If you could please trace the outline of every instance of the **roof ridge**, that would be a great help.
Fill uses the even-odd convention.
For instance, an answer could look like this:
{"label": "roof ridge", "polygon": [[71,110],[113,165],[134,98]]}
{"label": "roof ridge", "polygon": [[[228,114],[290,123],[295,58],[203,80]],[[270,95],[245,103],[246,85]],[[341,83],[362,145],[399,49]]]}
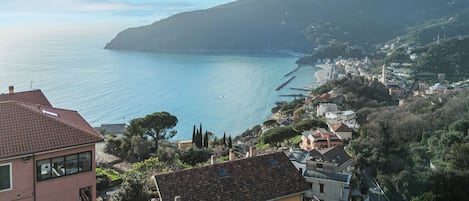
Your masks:
{"label": "roof ridge", "polygon": [[[50,120],[57,122],[61,124],[72,128],[78,130],[87,134],[93,135],[95,137],[102,139],[102,137],[98,135],[97,130],[96,133],[91,133],[85,130],[81,129],[74,125],[68,124],[64,122],[54,118],[52,118],[39,112],[32,109],[28,107],[25,107],[25,105],[29,105],[34,107],[43,107],[43,105],[38,104],[24,103],[13,101],[11,101],[15,104],[23,108],[32,112],[36,115],[43,117],[45,117]],[[88,126],[90,126],[89,125],[77,111],[72,111],[70,112],[74,112],[84,121],[85,121]],[[55,109],[54,107],[46,107],[49,108]],[[93,128],[92,130],[94,130]]]}
{"label": "roof ridge", "polygon": [[[36,104],[38,104],[48,106],[52,106],[52,105],[49,100],[42,91],[41,89],[33,89],[35,90],[23,91],[11,93],[0,93],[0,97],[8,97],[12,98],[17,97],[22,97],[24,98],[25,95],[35,95],[33,99],[35,98],[39,98],[40,102],[39,100]],[[14,99],[9,99],[12,100],[16,100]],[[23,99],[25,100],[27,100],[28,99]],[[24,101],[19,101],[22,102]]]}
{"label": "roof ridge", "polygon": [[33,90],[23,91],[11,93],[1,93],[0,95],[10,95],[22,93],[26,93],[36,91],[41,91],[42,93],[42,90],[40,89],[31,89]]}

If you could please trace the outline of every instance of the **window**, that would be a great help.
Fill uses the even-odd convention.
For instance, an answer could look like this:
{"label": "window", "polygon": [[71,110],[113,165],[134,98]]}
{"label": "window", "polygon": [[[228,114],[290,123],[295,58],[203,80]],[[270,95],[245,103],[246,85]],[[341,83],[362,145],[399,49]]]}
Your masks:
{"label": "window", "polygon": [[227,176],[227,172],[226,169],[221,168],[223,169],[218,169],[217,172],[219,176],[223,177]]}
{"label": "window", "polygon": [[273,168],[277,167],[279,162],[277,160],[273,159],[269,159],[269,162],[272,168],[273,166]]}
{"label": "window", "polygon": [[50,159],[44,159],[46,160],[41,160],[37,161],[37,174],[38,180],[45,180],[51,178],[51,168]]}
{"label": "window", "polygon": [[69,175],[74,174],[79,172],[78,165],[78,155],[76,154],[72,155],[69,155],[65,157],[65,171],[66,175]]}
{"label": "window", "polygon": [[78,168],[82,170],[80,171],[90,171],[92,167],[91,160],[92,162],[91,156],[91,152],[84,152],[79,154],[79,159]]}
{"label": "window", "polygon": [[11,163],[7,163],[9,164],[0,164],[0,191],[12,190],[12,172]]}
{"label": "window", "polygon": [[52,158],[52,177],[57,177],[64,176],[65,174],[64,158],[62,157],[58,157],[56,158]]}
{"label": "window", "polygon": [[324,184],[319,184],[320,186],[320,193],[324,193]]}
{"label": "window", "polygon": [[37,161],[37,180],[41,181],[53,178],[61,177],[63,176],[76,174],[78,173],[91,171],[92,167],[92,159],[91,152],[83,152],[80,153],[63,156],[46,159]]}

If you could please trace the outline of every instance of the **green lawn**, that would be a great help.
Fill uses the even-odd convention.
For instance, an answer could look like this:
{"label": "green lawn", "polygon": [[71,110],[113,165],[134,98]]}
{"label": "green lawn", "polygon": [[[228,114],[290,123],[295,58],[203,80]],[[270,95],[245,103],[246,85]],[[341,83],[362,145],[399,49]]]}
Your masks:
{"label": "green lawn", "polygon": [[121,179],[121,178],[120,174],[116,172],[111,170],[107,170],[102,168],[97,167],[96,169],[96,173],[99,174],[104,174],[108,176],[109,176],[109,179],[110,177],[112,181],[114,181],[120,179]]}

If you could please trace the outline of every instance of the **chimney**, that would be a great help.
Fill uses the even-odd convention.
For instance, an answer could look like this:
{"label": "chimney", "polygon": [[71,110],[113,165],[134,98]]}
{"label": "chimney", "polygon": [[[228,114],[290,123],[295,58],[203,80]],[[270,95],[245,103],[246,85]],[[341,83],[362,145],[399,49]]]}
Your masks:
{"label": "chimney", "polygon": [[216,159],[215,155],[211,155],[211,165],[214,165],[216,163]]}
{"label": "chimney", "polygon": [[249,151],[250,155],[250,157],[255,157],[257,154],[256,147],[255,146],[251,146]]}
{"label": "chimney", "polygon": [[235,160],[234,159],[235,157],[234,152],[234,151],[231,147],[229,150],[229,161]]}
{"label": "chimney", "polygon": [[13,94],[14,92],[14,86],[9,86],[9,94]]}
{"label": "chimney", "polygon": [[174,199],[174,201],[181,201],[181,197],[179,196],[175,196]]}

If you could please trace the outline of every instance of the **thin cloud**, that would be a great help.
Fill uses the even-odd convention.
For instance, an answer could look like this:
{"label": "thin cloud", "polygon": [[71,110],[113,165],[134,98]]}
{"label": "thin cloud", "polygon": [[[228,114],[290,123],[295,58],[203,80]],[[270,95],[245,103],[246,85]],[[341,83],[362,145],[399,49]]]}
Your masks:
{"label": "thin cloud", "polygon": [[53,21],[75,21],[80,20],[89,22],[90,18],[93,21],[113,21],[115,17],[120,17],[120,21],[125,20],[133,20],[127,17],[129,17],[150,22],[181,12],[199,9],[203,9],[232,1],[234,0],[0,0],[0,15],[4,19],[0,19],[0,23],[8,23],[25,22],[29,21],[36,22],[44,21],[48,22]]}
{"label": "thin cloud", "polygon": [[207,5],[215,5],[218,3],[216,2],[225,3],[229,0],[223,0],[206,2],[185,0],[163,1],[126,1],[122,0],[118,1],[88,0],[40,0],[42,1],[34,0],[2,0],[0,3],[0,10],[4,11],[33,12],[82,12],[116,11],[123,11],[128,10],[143,11],[158,10],[162,9],[167,10],[172,10],[184,8],[195,8]]}
{"label": "thin cloud", "polygon": [[132,9],[132,5],[127,3],[113,2],[96,1],[78,0],[43,0],[39,1],[35,0],[6,0],[1,3],[0,10],[19,11],[28,12],[64,12],[68,11],[77,12],[85,12],[108,11],[113,11],[127,9]]}

